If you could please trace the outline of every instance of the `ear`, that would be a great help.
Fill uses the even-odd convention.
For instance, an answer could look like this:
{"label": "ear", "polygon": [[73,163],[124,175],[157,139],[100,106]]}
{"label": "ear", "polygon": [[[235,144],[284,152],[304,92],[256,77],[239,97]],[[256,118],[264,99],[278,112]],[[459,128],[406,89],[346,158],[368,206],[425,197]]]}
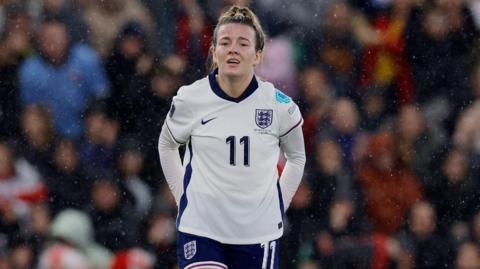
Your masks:
{"label": "ear", "polygon": [[218,65],[218,62],[216,57],[215,48],[214,46],[210,46],[210,52],[212,59],[212,63],[216,65]]}
{"label": "ear", "polygon": [[258,50],[257,52],[256,50],[254,62],[254,67],[255,67],[260,64],[263,58],[263,52],[262,50]]}

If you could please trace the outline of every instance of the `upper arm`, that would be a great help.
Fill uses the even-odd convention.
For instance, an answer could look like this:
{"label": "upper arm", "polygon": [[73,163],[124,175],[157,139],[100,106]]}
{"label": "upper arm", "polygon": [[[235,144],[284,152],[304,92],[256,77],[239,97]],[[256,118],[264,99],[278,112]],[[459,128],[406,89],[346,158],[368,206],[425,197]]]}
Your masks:
{"label": "upper arm", "polygon": [[285,136],[290,133],[293,129],[301,127],[303,121],[302,116],[298,107],[293,101],[292,99],[280,91],[279,90],[275,90],[276,105],[279,117],[279,134],[280,138]]}
{"label": "upper arm", "polygon": [[184,144],[188,141],[192,131],[193,123],[193,114],[189,104],[187,96],[186,97],[184,93],[181,88],[177,95],[173,98],[170,109],[167,116],[165,120],[165,125],[168,131],[174,140],[179,144]]}

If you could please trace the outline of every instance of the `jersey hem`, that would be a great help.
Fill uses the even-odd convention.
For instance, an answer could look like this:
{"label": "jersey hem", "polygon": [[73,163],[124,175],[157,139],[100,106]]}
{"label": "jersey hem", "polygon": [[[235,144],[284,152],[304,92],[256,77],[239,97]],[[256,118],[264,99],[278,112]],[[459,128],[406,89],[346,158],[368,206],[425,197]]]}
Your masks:
{"label": "jersey hem", "polygon": [[178,227],[178,231],[185,233],[192,234],[198,236],[205,237],[219,242],[223,244],[242,245],[263,243],[263,242],[276,240],[280,238],[283,234],[283,227],[280,232],[261,237],[253,238],[232,238],[220,237],[209,234],[198,230],[186,227]]}

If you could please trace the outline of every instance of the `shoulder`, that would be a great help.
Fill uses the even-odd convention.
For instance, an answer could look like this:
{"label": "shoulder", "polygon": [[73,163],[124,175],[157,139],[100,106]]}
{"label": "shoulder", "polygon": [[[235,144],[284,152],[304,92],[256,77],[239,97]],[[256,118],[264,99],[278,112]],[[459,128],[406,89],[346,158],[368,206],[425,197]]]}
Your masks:
{"label": "shoulder", "polygon": [[27,70],[29,71],[33,69],[38,69],[43,67],[44,66],[39,56],[37,55],[33,55],[35,56],[30,57],[24,61],[20,68],[20,72],[27,71]]}
{"label": "shoulder", "polygon": [[170,110],[170,116],[177,111],[181,113],[179,114],[184,114],[189,117],[193,115],[193,110],[199,107],[202,102],[204,98],[206,89],[209,87],[208,83],[208,79],[203,78],[194,82],[194,83],[180,87],[176,94],[173,98]]}
{"label": "shoulder", "polygon": [[207,78],[203,78],[196,81],[191,84],[180,87],[176,95],[176,99],[181,99],[187,101],[195,102],[195,100],[198,100],[209,88],[210,87],[209,82]]}
{"label": "shoulder", "polygon": [[258,80],[259,87],[269,100],[277,104],[282,104],[286,105],[294,103],[293,102],[292,98],[287,95],[280,90],[271,83],[266,81]]}
{"label": "shoulder", "polygon": [[72,45],[71,52],[73,57],[87,61],[95,60],[99,59],[99,57],[97,53],[93,48],[88,45],[84,44],[77,43]]}

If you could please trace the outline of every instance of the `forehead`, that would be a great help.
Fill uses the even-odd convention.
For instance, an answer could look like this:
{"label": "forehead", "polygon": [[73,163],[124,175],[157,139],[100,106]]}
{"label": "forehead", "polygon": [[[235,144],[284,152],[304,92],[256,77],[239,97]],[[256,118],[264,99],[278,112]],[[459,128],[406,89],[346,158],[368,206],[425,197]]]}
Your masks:
{"label": "forehead", "polygon": [[254,29],[250,26],[244,24],[238,23],[229,23],[219,26],[218,31],[218,35],[217,39],[219,40],[224,38],[235,39],[241,38],[243,39],[247,39],[251,41],[255,41],[255,33]]}

